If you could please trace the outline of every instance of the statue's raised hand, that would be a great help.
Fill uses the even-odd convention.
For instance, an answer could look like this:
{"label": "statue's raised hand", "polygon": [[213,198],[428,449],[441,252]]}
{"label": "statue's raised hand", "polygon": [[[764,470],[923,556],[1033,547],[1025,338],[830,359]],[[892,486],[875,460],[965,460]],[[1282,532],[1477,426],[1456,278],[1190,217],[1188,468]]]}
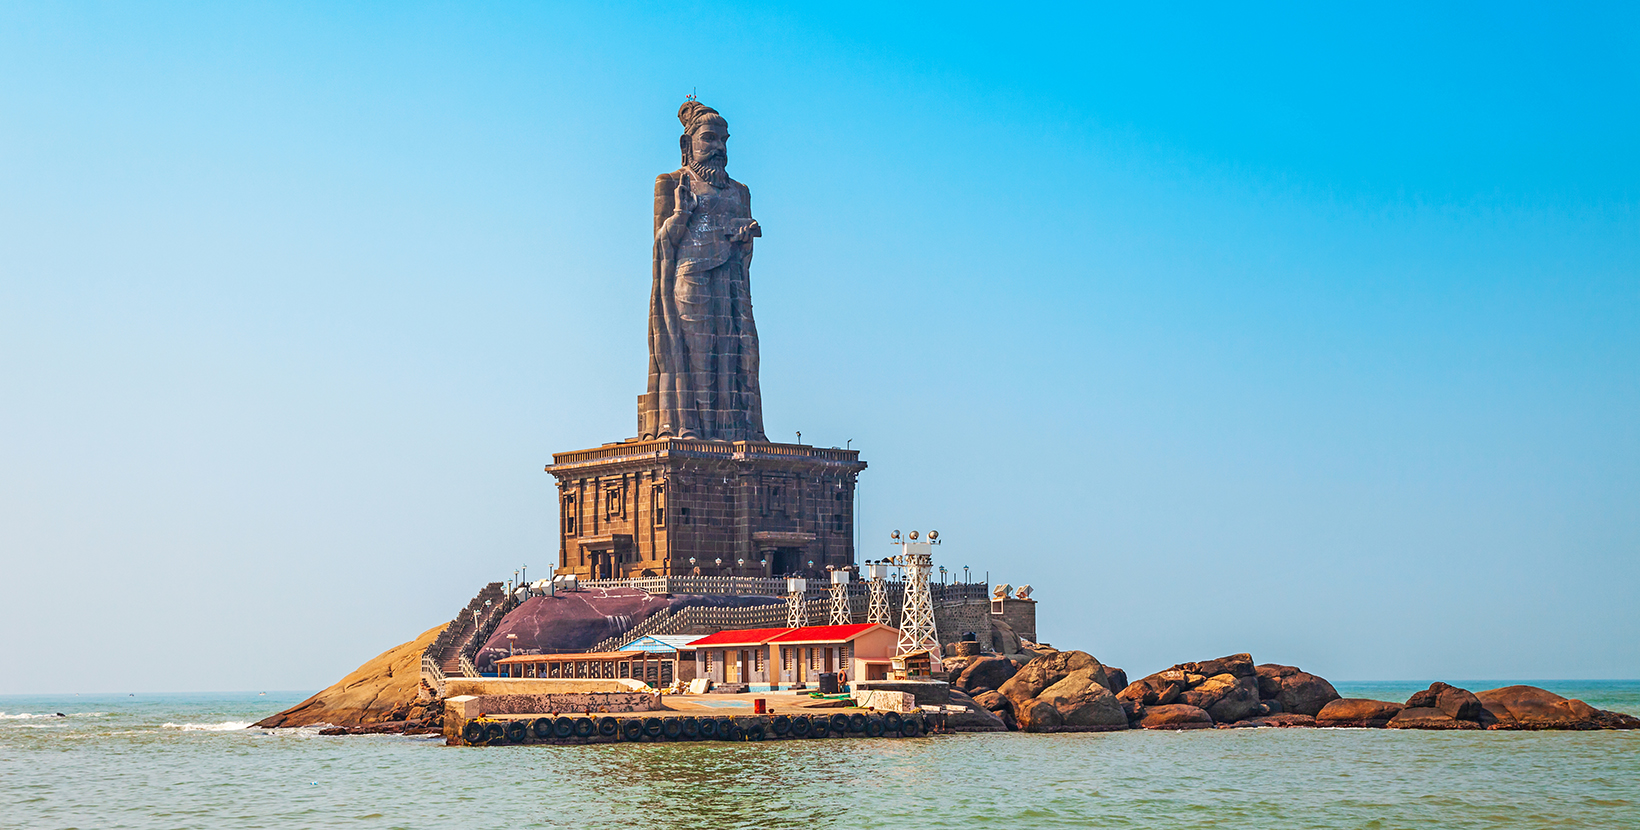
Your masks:
{"label": "statue's raised hand", "polygon": [[692,191],[688,174],[684,173],[680,178],[674,194],[674,212],[687,214],[693,212],[697,205],[697,199]]}

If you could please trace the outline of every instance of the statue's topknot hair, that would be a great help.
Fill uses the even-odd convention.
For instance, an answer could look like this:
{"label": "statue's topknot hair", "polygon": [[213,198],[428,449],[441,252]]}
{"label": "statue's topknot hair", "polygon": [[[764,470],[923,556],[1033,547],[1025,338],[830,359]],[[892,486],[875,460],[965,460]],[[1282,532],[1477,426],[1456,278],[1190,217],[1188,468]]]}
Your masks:
{"label": "statue's topknot hair", "polygon": [[696,122],[707,115],[722,117],[716,110],[703,104],[696,100],[691,99],[685,101],[678,111],[678,118],[684,128],[685,133],[690,132]]}

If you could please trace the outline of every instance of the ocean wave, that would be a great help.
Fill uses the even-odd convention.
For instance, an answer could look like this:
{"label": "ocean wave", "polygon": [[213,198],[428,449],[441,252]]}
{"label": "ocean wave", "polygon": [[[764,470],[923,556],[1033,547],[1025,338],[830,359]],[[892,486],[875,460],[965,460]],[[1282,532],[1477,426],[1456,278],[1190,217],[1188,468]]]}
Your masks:
{"label": "ocean wave", "polygon": [[227,721],[213,724],[193,723],[163,723],[161,728],[173,728],[188,731],[227,731],[242,730],[251,726],[253,722],[247,721]]}
{"label": "ocean wave", "polygon": [[68,713],[61,715],[54,713],[24,713],[10,714],[0,711],[0,720],[58,719],[69,717],[80,717],[105,715],[107,713]]}

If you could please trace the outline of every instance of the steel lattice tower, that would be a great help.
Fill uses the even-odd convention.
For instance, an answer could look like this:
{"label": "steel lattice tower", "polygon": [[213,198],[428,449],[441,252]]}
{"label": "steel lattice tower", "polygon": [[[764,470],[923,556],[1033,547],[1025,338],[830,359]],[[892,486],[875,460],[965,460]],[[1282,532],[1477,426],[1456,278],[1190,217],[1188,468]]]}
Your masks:
{"label": "steel lattice tower", "polygon": [[929,583],[929,577],[932,569],[931,542],[903,542],[900,563],[906,570],[905,594],[897,653],[902,654],[925,649],[936,657],[941,655]]}
{"label": "steel lattice tower", "polygon": [[892,627],[891,614],[888,596],[886,577],[889,565],[881,563],[868,563],[866,567],[869,580],[870,600],[866,622]]}
{"label": "steel lattice tower", "polygon": [[845,568],[831,571],[830,600],[830,624],[835,625],[848,625],[851,620],[848,592],[852,572]]}
{"label": "steel lattice tower", "polygon": [[806,594],[806,580],[802,578],[788,578],[788,595],[787,599],[788,609],[787,628],[793,628],[804,627],[808,625]]}

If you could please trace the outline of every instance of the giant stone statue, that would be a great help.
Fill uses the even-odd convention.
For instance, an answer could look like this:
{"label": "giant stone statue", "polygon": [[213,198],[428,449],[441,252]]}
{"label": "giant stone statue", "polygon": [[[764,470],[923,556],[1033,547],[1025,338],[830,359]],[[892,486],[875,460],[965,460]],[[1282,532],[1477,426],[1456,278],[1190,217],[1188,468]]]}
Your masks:
{"label": "giant stone statue", "polygon": [[749,271],[754,239],[762,234],[751,214],[749,188],[726,175],[728,123],[716,110],[690,99],[680,107],[682,168],[658,177],[655,184],[652,298],[648,323],[650,354],[647,393],[639,397],[639,438],[674,437],[724,441],[765,441],[758,376],[759,349],[750,296]]}

